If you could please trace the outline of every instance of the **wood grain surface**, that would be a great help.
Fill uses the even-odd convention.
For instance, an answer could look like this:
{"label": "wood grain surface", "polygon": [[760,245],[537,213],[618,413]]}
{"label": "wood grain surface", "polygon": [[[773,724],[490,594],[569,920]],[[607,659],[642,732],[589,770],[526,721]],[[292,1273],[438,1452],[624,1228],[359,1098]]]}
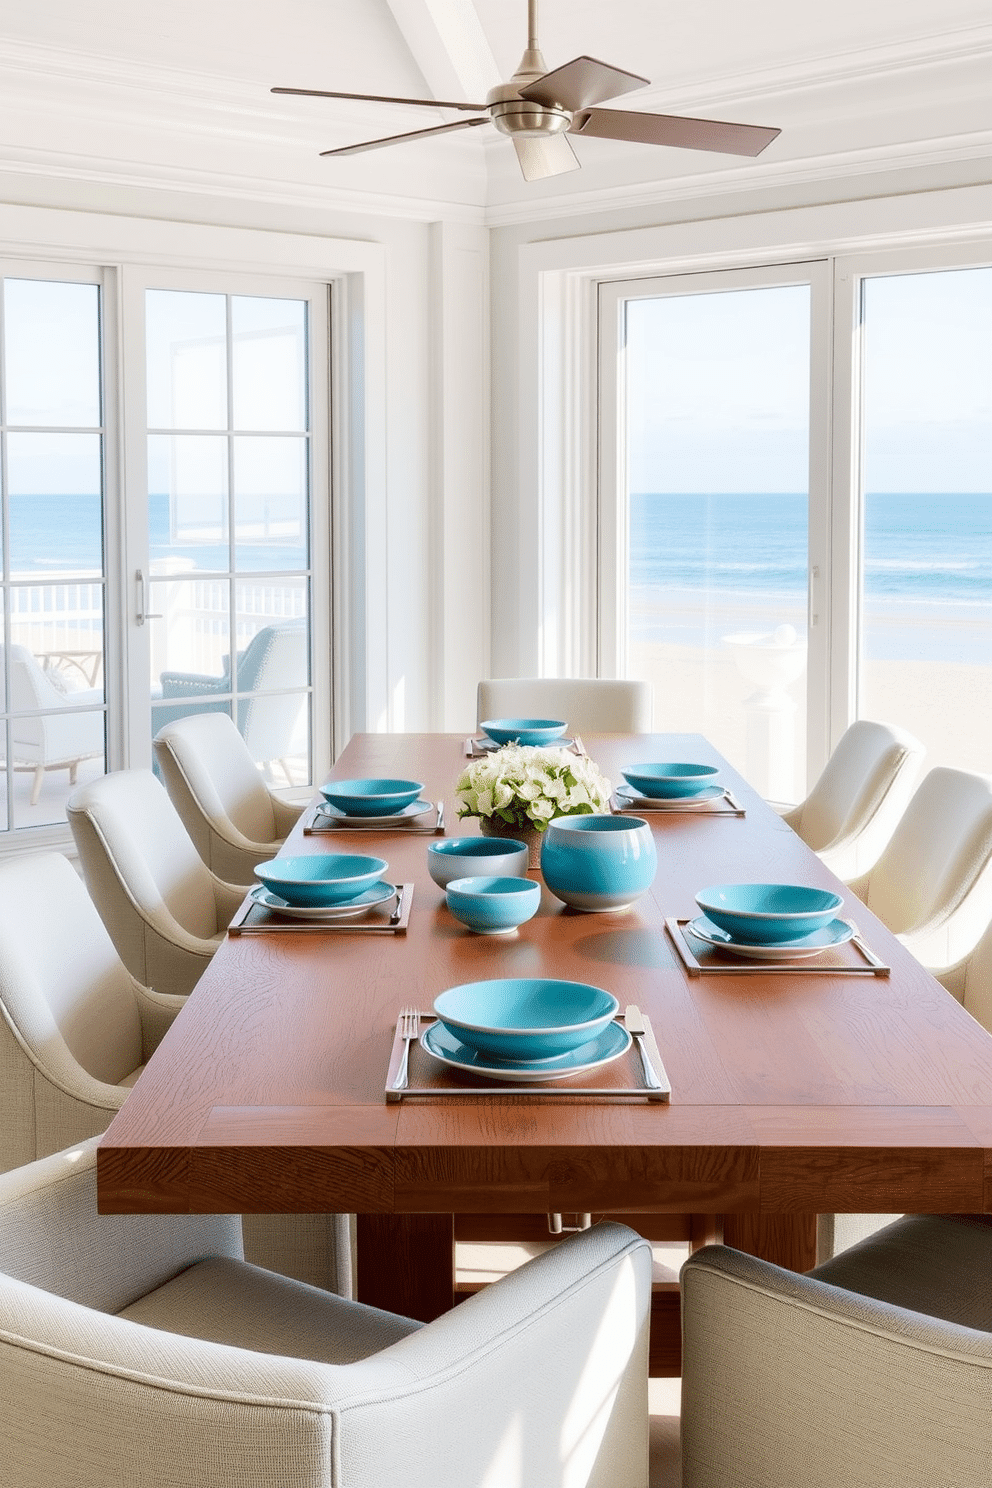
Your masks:
{"label": "wood grain surface", "polygon": [[[345,1211],[400,1218],[400,1227],[366,1225],[369,1246],[397,1244],[403,1216],[571,1212],[728,1215],[729,1235],[786,1263],[808,1263],[811,1216],[820,1211],[976,1211],[992,1208],[992,1039],[851,894],[843,910],[892,969],[890,977],[686,975],[664,933],[664,917],[693,915],[695,891],[717,882],[766,880],[840,887],[820,861],[698,735],[585,738],[586,749],[616,784],[623,764],[677,758],[713,761],[747,809],[746,818],[700,812],[651,816],[659,867],[651,893],[621,915],[586,915],[567,908],[545,889],[538,914],[511,938],[476,937],[453,921],[425,866],[430,837],[392,833],[335,834],[335,851],[374,851],[389,862],[388,878],[417,884],[407,936],[243,936],[225,941],[101,1142],[98,1163],[99,1202],[104,1212]],[[397,1014],[408,1003],[427,1011],[445,986],[499,975],[560,977],[600,984],[649,1015],[672,1086],[672,1103],[503,1100],[478,1092],[432,1104],[427,1096],[386,1106],[382,1091]],[[476,835],[477,822],[458,823],[454,785],[465,764],[461,736],[363,735],[352,740],[333,773],[417,778],[431,799],[444,798],[449,835]],[[328,841],[296,830],[285,852],[327,852]],[[420,1311],[435,1307],[442,1288],[426,1286]]]}

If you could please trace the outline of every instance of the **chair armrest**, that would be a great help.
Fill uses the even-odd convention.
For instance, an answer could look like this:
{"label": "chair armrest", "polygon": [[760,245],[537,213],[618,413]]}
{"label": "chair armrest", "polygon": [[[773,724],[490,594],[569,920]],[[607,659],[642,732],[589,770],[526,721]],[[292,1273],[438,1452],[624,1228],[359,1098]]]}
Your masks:
{"label": "chair armrest", "polygon": [[300,801],[291,800],[273,792],[270,793],[275,823],[277,839],[285,839],[296,824],[306,808],[311,794],[308,789],[306,800]]}
{"label": "chair armrest", "polygon": [[[835,1488],[839,1484],[871,1484],[873,1488],[905,1488],[906,1483],[954,1483],[956,1488],[979,1488],[988,1481],[988,1435],[975,1422],[987,1420],[992,1404],[992,1337],[789,1271],[721,1247],[708,1247],[694,1254],[682,1269],[683,1345],[682,1438],[684,1488],[748,1483],[749,1488],[779,1488],[800,1483],[806,1488]],[[830,1264],[839,1277],[841,1257]]]}
{"label": "chair armrest", "polygon": [[134,990],[141,1023],[142,1039],[142,1061],[147,1062],[170,1027],[177,1014],[185,1004],[186,996],[159,992],[147,987],[132,976],[131,981]]}
{"label": "chair armrest", "polygon": [[[336,1401],[340,1419],[341,1481],[351,1488],[380,1488],[383,1483],[403,1483],[405,1488],[465,1488],[466,1482],[607,1485],[611,1488],[642,1488],[647,1481],[647,1354],[652,1254],[646,1242],[621,1225],[602,1224],[569,1239],[384,1351],[349,1367]],[[415,1442],[430,1443],[430,1450],[410,1451]]]}
{"label": "chair armrest", "polygon": [[213,885],[218,927],[225,928],[236,913],[253,884],[241,886],[229,884],[214,876]]}

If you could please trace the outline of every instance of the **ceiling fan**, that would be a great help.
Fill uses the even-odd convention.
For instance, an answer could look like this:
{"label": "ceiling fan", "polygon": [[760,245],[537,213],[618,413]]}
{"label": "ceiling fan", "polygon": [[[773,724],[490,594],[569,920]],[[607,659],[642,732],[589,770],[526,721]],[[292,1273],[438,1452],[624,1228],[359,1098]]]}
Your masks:
{"label": "ceiling fan", "polygon": [[512,79],[491,89],[484,104],[403,98],[288,87],[272,87],[272,93],[369,101],[460,110],[481,116],[320,152],[327,157],[352,155],[398,143],[440,135],[489,123],[512,140],[524,178],[529,181],[562,174],[580,167],[566,134],[755,156],[780,134],[780,129],[685,117],[601,108],[593,106],[648,84],[650,80],[583,55],[549,73],[537,43],[536,0],[528,0],[528,46]]}

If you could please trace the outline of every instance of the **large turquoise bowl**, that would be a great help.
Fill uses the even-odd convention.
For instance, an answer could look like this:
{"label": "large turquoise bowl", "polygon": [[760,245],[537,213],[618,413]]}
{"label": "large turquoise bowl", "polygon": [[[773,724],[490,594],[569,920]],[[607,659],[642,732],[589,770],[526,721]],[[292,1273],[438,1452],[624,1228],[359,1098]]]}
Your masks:
{"label": "large turquoise bowl", "polygon": [[541,894],[540,884],[525,877],[475,876],[451,880],[446,887],[447,906],[454,918],[474,932],[485,935],[508,934],[533,917],[539,906]]}
{"label": "large turquoise bowl", "polygon": [[553,744],[565,734],[567,723],[562,720],[526,718],[506,718],[485,721],[481,725],[482,731],[494,742],[501,745],[513,743],[530,746],[544,746]]}
{"label": "large turquoise bowl", "polygon": [[686,762],[641,763],[622,771],[628,783],[643,797],[665,799],[675,799],[692,796],[716,782],[719,772],[718,767],[699,763]]}
{"label": "large turquoise bowl", "polygon": [[334,807],[349,816],[385,816],[398,813],[417,799],[424,787],[417,781],[388,778],[362,778],[347,780],[331,780],[320,787],[322,795]]}
{"label": "large turquoise bowl", "polygon": [[810,886],[761,883],[742,883],[713,886],[700,891],[695,896],[697,903],[711,921],[737,939],[755,944],[778,944],[799,939],[826,927],[843,904],[843,898],[834,892]]}
{"label": "large turquoise bowl", "polygon": [[255,874],[267,888],[293,906],[313,908],[341,904],[357,897],[381,879],[388,866],[387,861],[371,856],[350,854],[314,855],[278,858],[260,863],[255,868]]}
{"label": "large turquoise bowl", "polygon": [[481,837],[448,838],[429,844],[427,851],[427,863],[430,876],[443,889],[454,879],[480,876],[523,878],[526,874],[529,860],[529,850],[527,844],[506,838],[490,838]]}
{"label": "large turquoise bowl", "polygon": [[571,1052],[602,1032],[618,1010],[617,998],[603,989],[582,983],[536,978],[504,978],[458,985],[443,992],[434,1000],[434,1012],[462,1043],[484,1054],[520,1062],[550,1059]]}
{"label": "large turquoise bowl", "polygon": [[541,871],[547,886],[555,896],[574,908],[588,912],[607,912],[628,908],[652,885],[657,867],[657,856],[651,827],[642,817],[587,814],[553,820],[544,833],[541,851]]}

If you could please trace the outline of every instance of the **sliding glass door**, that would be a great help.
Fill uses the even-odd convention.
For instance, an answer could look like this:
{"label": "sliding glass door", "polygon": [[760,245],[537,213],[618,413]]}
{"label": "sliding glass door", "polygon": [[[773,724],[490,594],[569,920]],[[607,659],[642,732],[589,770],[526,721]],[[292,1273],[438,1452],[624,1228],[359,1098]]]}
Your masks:
{"label": "sliding glass door", "polygon": [[702,732],[768,796],[794,800],[806,785],[807,679],[822,661],[808,636],[810,552],[822,543],[822,531],[810,531],[810,359],[813,283],[805,265],[800,277],[771,272],[700,276],[627,285],[606,285],[600,305],[605,377],[614,377],[615,438],[605,420],[600,474],[604,493],[602,530],[604,581],[601,603],[605,628],[615,616],[612,648],[620,671],[652,681],[658,729]]}

